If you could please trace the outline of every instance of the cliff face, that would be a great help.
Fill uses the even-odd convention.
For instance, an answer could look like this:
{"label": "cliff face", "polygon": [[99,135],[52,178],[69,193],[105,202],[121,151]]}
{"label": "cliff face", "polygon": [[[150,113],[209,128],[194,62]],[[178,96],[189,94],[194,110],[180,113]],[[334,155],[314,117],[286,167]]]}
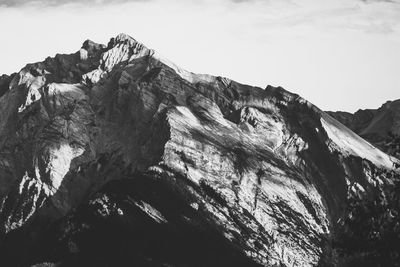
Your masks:
{"label": "cliff face", "polygon": [[[0,253],[4,263],[13,266],[29,266],[43,261],[66,266],[123,266],[135,264],[139,266],[288,266],[344,265],[361,259],[342,242],[359,241],[354,223],[356,209],[367,201],[374,201],[378,191],[397,183],[398,173],[392,169],[394,160],[359,137],[331,117],[300,97],[281,88],[268,87],[264,89],[240,84],[226,78],[194,74],[181,69],[128,36],[122,34],[111,40],[106,47],[87,40],[76,54],[58,55],[43,62],[28,65],[6,82],[0,100],[0,222],[1,230]],[[368,223],[365,227],[367,233],[374,230]],[[370,257],[385,257],[376,253]],[[397,212],[397,207],[387,208]]]}

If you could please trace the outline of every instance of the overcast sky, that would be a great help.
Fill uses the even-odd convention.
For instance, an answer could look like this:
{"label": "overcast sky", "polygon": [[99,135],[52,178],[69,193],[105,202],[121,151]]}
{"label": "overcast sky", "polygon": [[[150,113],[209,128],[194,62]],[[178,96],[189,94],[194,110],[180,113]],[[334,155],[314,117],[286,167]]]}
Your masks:
{"label": "overcast sky", "polygon": [[86,38],[103,44],[121,32],[127,33],[147,46],[156,50],[182,67],[194,72],[225,76],[243,83],[265,87],[269,84],[283,87],[304,97],[323,109],[355,111],[359,108],[377,108],[386,101],[400,98],[400,0],[226,0],[115,0],[111,1],[47,0],[32,1],[20,0],[0,0],[0,73],[11,73],[19,70],[27,63],[41,61],[48,56],[53,56],[57,53],[71,53],[77,51]]}

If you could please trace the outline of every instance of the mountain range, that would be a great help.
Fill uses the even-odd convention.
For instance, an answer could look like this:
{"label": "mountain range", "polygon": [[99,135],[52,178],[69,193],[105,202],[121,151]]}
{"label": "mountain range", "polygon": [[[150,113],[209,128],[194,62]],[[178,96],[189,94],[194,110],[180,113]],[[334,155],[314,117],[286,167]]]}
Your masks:
{"label": "mountain range", "polygon": [[188,72],[126,34],[120,34],[104,45],[87,40],[77,52],[72,54],[58,54],[41,62],[27,65],[16,74],[0,76],[0,266],[367,266],[397,266],[400,258],[400,204],[398,191],[400,187],[399,160],[381,151],[361,137],[383,138],[388,130],[397,133],[391,120],[395,104],[389,104],[385,110],[359,112],[355,114],[325,112],[301,97],[280,87],[269,86],[262,88],[241,84],[228,78]]}

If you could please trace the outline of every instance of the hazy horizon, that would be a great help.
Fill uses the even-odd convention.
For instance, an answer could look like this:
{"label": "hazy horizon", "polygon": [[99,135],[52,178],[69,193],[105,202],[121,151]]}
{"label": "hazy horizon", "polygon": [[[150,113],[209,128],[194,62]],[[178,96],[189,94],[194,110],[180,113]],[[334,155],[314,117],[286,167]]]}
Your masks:
{"label": "hazy horizon", "polygon": [[354,112],[360,108],[377,108],[387,101],[399,98],[400,74],[400,1],[327,0],[321,3],[316,0],[286,1],[279,2],[256,0],[187,1],[179,0],[114,0],[107,3],[98,0],[82,3],[76,0],[0,1],[0,32],[5,33],[0,52],[0,74],[8,74],[18,71],[28,63],[42,61],[48,56],[53,56],[57,53],[72,53],[77,51],[84,40],[89,39],[99,43],[107,43],[109,39],[123,32],[133,37],[148,47],[156,50],[178,65],[190,71],[228,77],[239,82],[264,88],[268,85],[280,86],[305,98],[324,110],[338,110]]}

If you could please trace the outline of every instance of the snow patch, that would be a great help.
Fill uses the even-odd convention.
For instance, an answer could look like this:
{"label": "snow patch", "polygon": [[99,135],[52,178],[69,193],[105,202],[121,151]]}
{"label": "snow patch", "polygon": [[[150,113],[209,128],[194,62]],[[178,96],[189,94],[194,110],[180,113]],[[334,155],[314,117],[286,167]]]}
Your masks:
{"label": "snow patch", "polygon": [[155,208],[149,204],[145,202],[142,201],[138,202],[134,201],[134,204],[139,208],[146,213],[157,222],[160,223],[166,223],[167,221],[163,215]]}
{"label": "snow patch", "polygon": [[196,83],[200,82],[207,83],[211,83],[216,81],[216,77],[208,74],[195,74],[186,70],[185,70],[178,66],[176,64],[162,56],[162,55],[155,51],[153,51],[153,57],[171,68],[182,78],[186,80],[191,83]]}
{"label": "snow patch", "polygon": [[321,119],[321,123],[327,133],[329,138],[334,142],[344,155],[353,155],[370,161],[376,165],[390,169],[392,170],[393,162],[389,156],[373,146],[369,143],[344,126],[328,115],[322,113]]}

